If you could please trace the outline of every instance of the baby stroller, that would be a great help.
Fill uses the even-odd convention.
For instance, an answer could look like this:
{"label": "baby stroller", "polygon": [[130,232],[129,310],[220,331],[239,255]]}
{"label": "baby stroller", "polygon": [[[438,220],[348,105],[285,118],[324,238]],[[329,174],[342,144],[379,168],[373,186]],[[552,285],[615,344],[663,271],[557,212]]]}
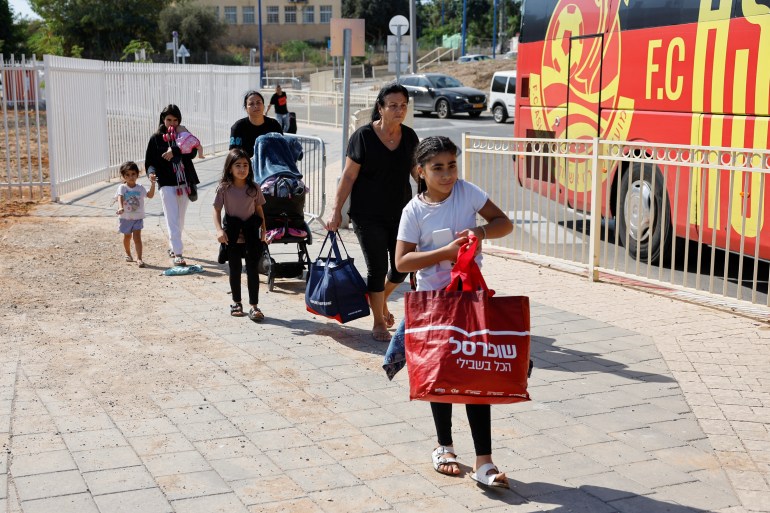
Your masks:
{"label": "baby stroller", "polygon": [[[288,138],[276,133],[268,133],[257,138],[252,162],[255,175],[255,182],[259,183],[266,200],[263,208],[267,233],[265,257],[261,259],[259,272],[267,276],[268,282],[268,290],[273,291],[276,278],[306,278],[311,262],[307,246],[312,244],[312,234],[305,220],[304,211],[307,188],[295,163],[302,158],[302,146],[296,139]],[[277,244],[295,244],[295,251],[280,251],[276,248]],[[274,257],[289,255],[296,255],[296,260],[278,261]]]}

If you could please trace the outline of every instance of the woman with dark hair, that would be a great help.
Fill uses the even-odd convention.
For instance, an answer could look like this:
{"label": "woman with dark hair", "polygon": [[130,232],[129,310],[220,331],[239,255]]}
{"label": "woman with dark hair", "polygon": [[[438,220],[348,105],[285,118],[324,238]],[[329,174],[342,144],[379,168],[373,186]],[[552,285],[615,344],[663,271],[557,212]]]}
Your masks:
{"label": "woman with dark hair", "polygon": [[343,205],[350,195],[350,209],[348,213],[362,248],[367,267],[368,290],[373,317],[372,335],[375,340],[386,342],[391,339],[388,330],[396,323],[387,306],[387,298],[405,278],[406,274],[397,272],[395,265],[396,238],[402,210],[411,198],[410,174],[414,176],[413,155],[419,140],[414,130],[402,124],[406,115],[409,98],[406,88],[395,82],[383,87],[378,94],[371,118],[371,122],[355,131],[348,142],[345,164],[336,194],[335,207],[326,228],[336,232],[341,222]]}
{"label": "woman with dark hair", "polygon": [[231,127],[229,149],[237,148],[241,148],[246,151],[250,159],[254,154],[254,147],[256,139],[260,136],[268,133],[275,132],[284,134],[280,123],[272,118],[265,116],[265,107],[264,98],[258,91],[250,90],[244,95],[243,106],[248,116],[239,120]]}
{"label": "woman with dark hair", "polygon": [[156,176],[169,238],[169,255],[173,260],[174,265],[186,266],[183,254],[182,234],[186,210],[190,200],[190,195],[199,181],[192,159],[197,156],[197,149],[193,149],[190,153],[182,154],[174,139],[166,136],[172,127],[175,132],[182,120],[181,111],[176,105],[170,104],[161,111],[159,118],[159,127],[150,139],[146,150],[145,167],[147,174]]}

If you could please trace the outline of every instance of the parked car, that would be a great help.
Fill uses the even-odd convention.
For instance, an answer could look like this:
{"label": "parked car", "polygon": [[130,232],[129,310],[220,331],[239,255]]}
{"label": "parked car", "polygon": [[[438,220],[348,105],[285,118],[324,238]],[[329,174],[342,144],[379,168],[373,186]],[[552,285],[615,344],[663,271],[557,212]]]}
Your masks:
{"label": "parked car", "polygon": [[439,118],[443,119],[457,113],[468,113],[470,117],[479,117],[487,106],[485,93],[477,89],[465,86],[457,79],[449,75],[438,73],[424,73],[419,74],[403,76],[399,82],[409,91],[409,96],[413,99],[414,111],[419,111],[426,115],[436,111]]}
{"label": "parked car", "polygon": [[518,52],[517,50],[513,50],[507,52],[502,55],[502,58],[505,59],[512,60],[517,59]]}
{"label": "parked car", "polygon": [[505,122],[507,118],[514,116],[516,99],[516,71],[499,71],[494,73],[491,81],[489,99],[489,108],[495,122],[500,123]]}
{"label": "parked car", "polygon": [[492,60],[490,56],[479,54],[468,54],[458,58],[457,63],[475,62],[488,60]]}

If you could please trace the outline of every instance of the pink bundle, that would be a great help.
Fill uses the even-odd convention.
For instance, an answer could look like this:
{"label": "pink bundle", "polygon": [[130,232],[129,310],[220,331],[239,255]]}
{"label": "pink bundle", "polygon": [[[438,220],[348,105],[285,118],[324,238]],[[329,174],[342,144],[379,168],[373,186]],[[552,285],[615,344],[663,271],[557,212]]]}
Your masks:
{"label": "pink bundle", "polygon": [[[177,187],[177,195],[180,196],[186,193],[189,196],[191,192],[190,188],[187,184],[185,171],[183,163],[178,158],[176,162],[172,158],[172,166],[175,172],[178,186]],[[178,136],[174,127],[170,126],[167,130],[167,134],[163,134],[163,140],[169,143],[169,148],[170,150],[177,140]]]}

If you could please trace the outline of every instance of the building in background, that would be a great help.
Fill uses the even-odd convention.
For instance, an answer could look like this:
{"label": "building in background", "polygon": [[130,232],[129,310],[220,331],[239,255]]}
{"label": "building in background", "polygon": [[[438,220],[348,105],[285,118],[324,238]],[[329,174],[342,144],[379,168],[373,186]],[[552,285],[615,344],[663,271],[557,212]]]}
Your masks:
{"label": "building in background", "polygon": [[[330,19],[341,17],[341,0],[262,0],[262,31],[264,44],[278,44],[291,40],[298,40],[310,42],[324,42],[329,38]],[[218,18],[230,26],[226,38],[230,43],[251,47],[258,46],[259,36],[258,27],[259,17],[257,0],[199,0],[200,4],[210,6],[215,9]]]}

